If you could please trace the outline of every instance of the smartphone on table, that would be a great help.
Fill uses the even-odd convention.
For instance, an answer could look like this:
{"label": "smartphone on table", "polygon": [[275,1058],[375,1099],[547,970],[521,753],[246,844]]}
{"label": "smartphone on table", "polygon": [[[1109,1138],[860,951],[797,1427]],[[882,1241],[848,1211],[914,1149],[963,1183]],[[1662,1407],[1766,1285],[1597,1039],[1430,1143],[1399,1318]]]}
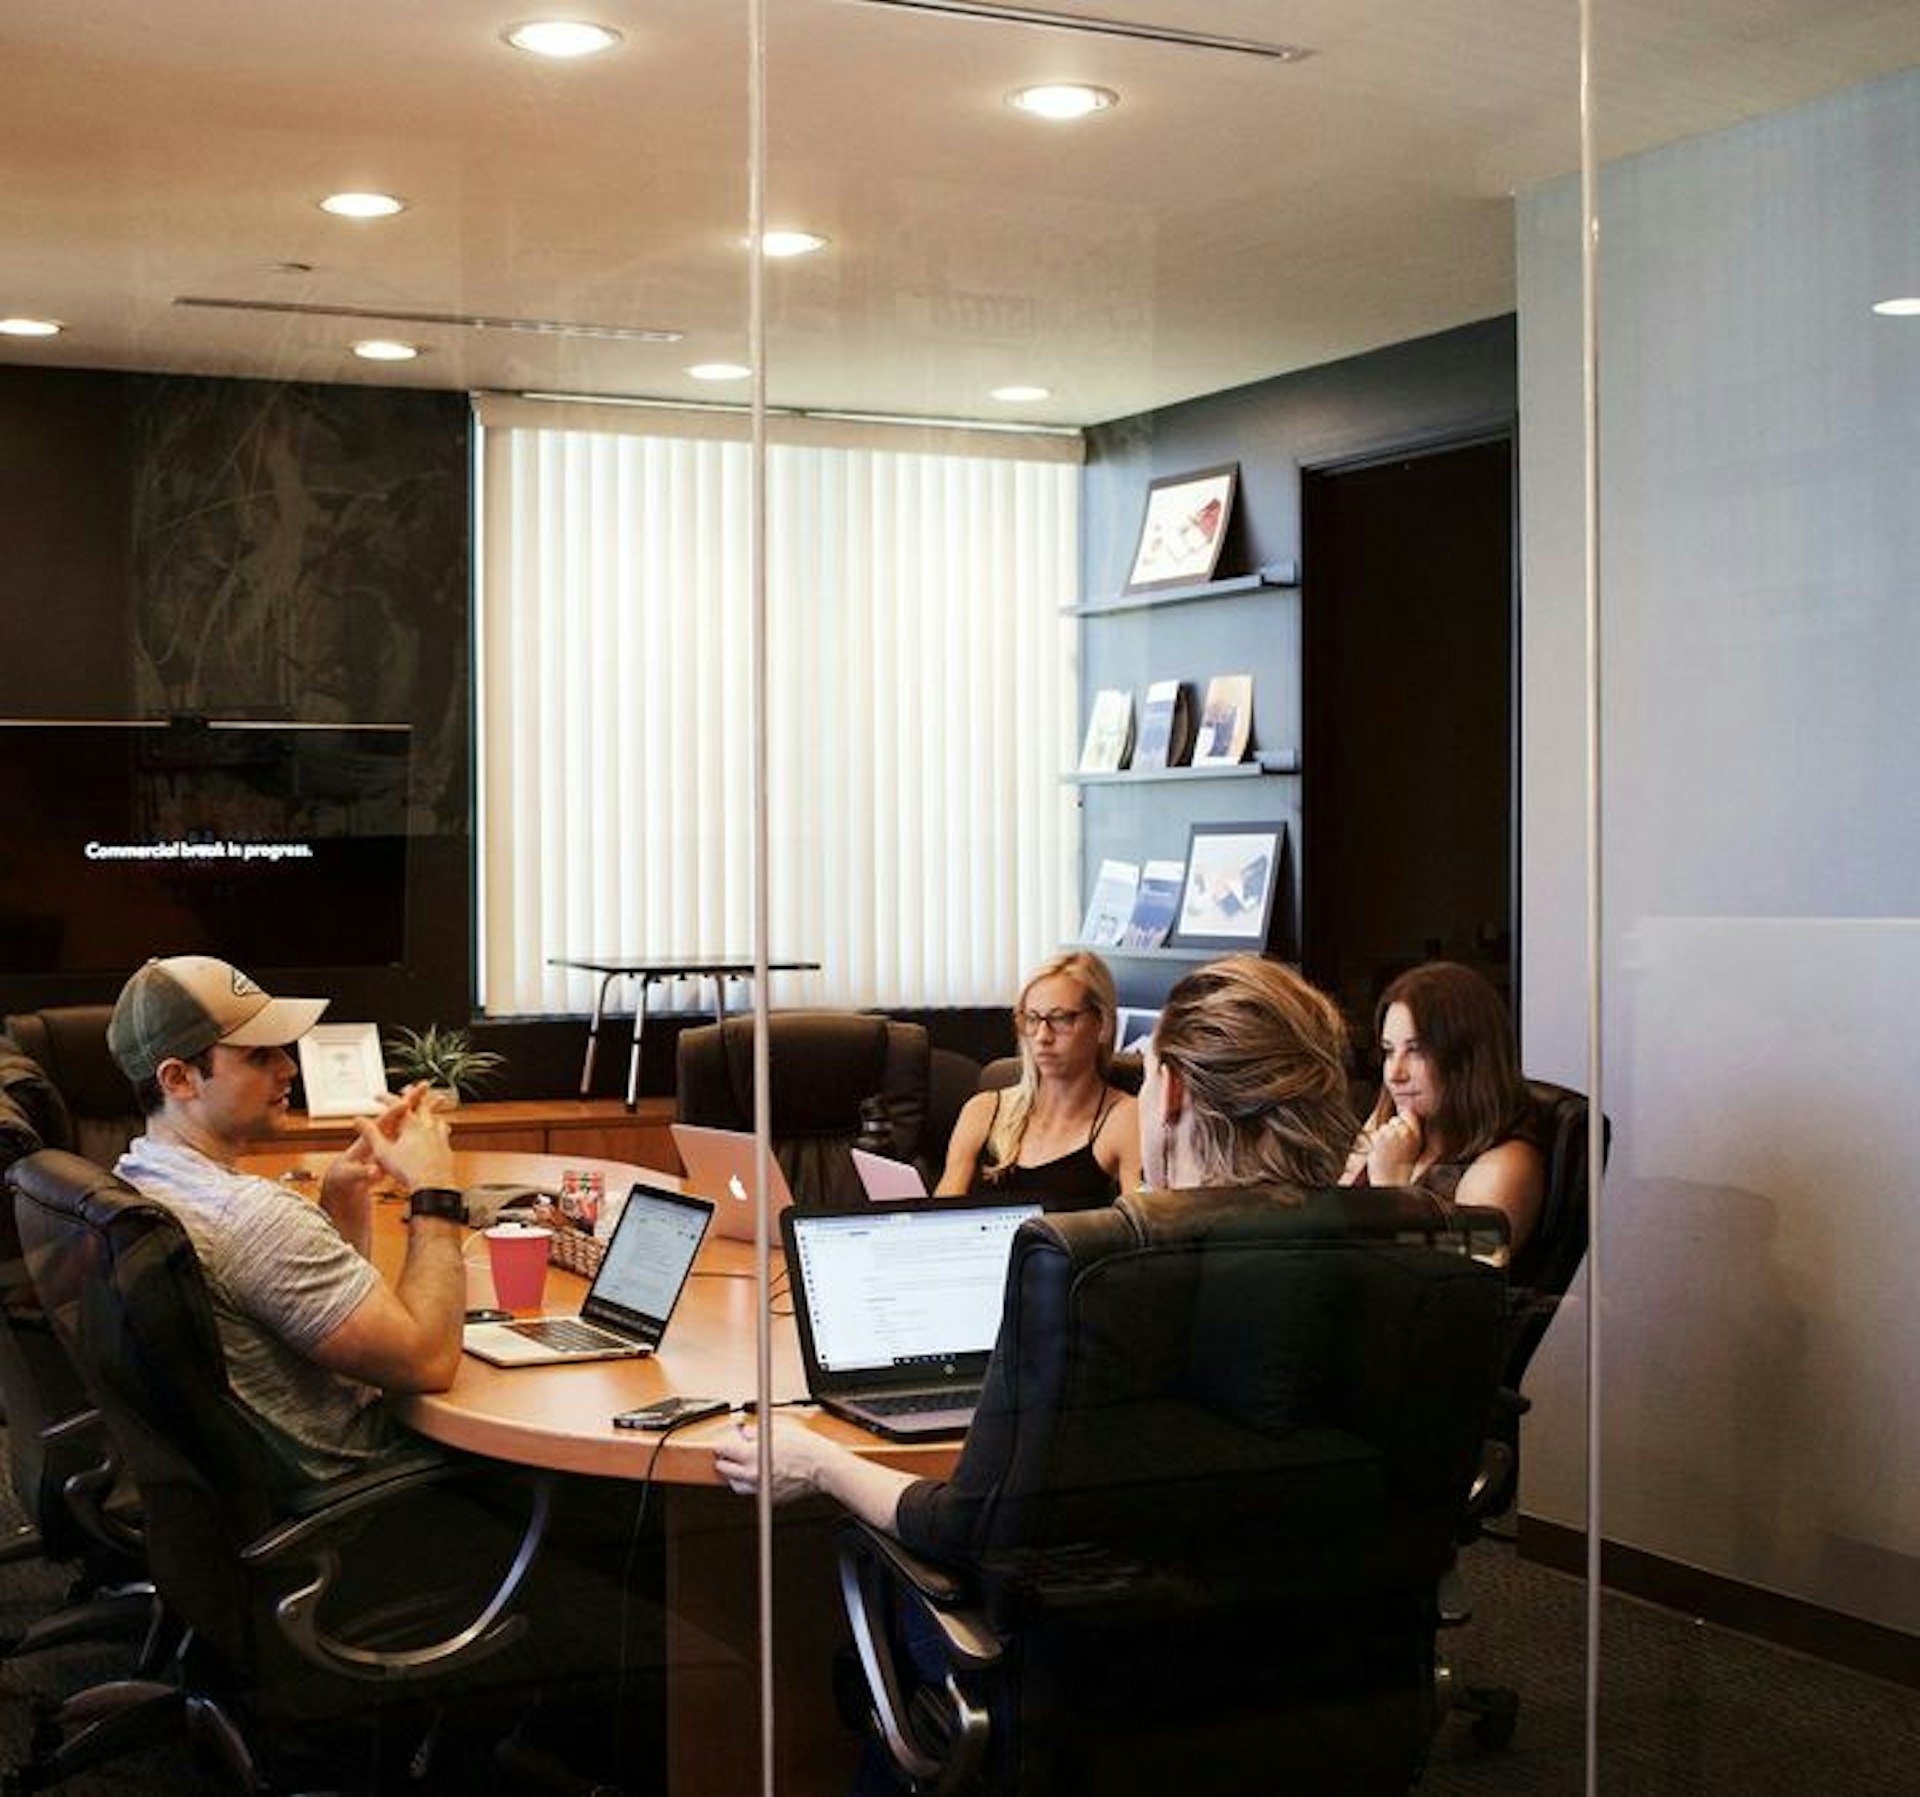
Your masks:
{"label": "smartphone on table", "polygon": [[615,1428],[658,1431],[688,1423],[706,1417],[725,1413],[730,1407],[726,1400],[675,1396],[660,1399],[613,1416],[612,1423]]}

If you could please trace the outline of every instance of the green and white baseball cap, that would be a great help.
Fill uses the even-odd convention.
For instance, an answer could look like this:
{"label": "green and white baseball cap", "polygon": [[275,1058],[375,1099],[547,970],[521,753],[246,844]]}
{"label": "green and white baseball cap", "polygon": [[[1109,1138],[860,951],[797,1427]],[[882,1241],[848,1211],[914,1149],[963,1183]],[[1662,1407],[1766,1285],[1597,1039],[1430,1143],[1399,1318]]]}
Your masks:
{"label": "green and white baseball cap", "polygon": [[135,1084],[154,1075],[161,1063],[170,1058],[188,1058],[220,1042],[238,1047],[287,1046],[311,1029],[327,1008],[329,999],[272,997],[232,964],[213,957],[191,955],[150,959],[125,983],[108,1025],[108,1044],[117,1063]]}

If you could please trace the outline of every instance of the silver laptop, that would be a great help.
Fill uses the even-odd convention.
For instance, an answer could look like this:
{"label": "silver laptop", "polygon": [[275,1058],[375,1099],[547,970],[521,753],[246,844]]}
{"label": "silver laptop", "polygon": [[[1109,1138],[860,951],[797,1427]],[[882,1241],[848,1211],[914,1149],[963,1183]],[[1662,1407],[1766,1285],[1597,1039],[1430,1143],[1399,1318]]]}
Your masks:
{"label": "silver laptop", "polygon": [[999,1329],[1011,1246],[1020,1224],[1043,1211],[1035,1199],[991,1201],[963,1198],[925,1198],[894,1204],[786,1212],[781,1220],[802,1353],[811,1399],[833,1412],[890,1437],[907,1438],[960,1433],[969,1427]]}
{"label": "silver laptop", "polygon": [[868,1200],[883,1201],[918,1198],[928,1194],[925,1182],[918,1168],[911,1163],[854,1147],[850,1152],[853,1165]]}
{"label": "silver laptop", "polygon": [[[755,1136],[751,1133],[673,1122],[669,1128],[686,1171],[683,1183],[690,1190],[704,1195],[717,1206],[716,1233],[722,1238],[751,1241],[755,1236]],[[793,1203],[792,1195],[778,1162],[769,1155],[770,1229],[778,1229],[777,1216]]]}
{"label": "silver laptop", "polygon": [[463,1333],[464,1352],[501,1367],[537,1366],[646,1356],[657,1347],[685,1284],[714,1212],[705,1199],[641,1182],[633,1185],[579,1314],[468,1325]]}

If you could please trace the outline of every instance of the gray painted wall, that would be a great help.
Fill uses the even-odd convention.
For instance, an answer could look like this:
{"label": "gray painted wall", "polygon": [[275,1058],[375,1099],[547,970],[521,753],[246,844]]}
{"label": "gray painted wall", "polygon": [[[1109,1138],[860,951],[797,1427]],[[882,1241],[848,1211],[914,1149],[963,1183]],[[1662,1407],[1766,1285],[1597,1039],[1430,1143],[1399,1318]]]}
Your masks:
{"label": "gray painted wall", "polygon": [[[1920,1436],[1912,1426],[1920,1377],[1920,1214],[1906,1090],[1920,977],[1920,757],[1913,696],[1920,687],[1920,320],[1874,317],[1872,300],[1920,291],[1920,76],[1907,76],[1617,165],[1601,183],[1604,1067],[1616,1144],[1601,1217],[1602,1533],[1637,1548],[1888,1626],[1920,1631]],[[1523,199],[1519,215],[1524,657],[1524,1030],[1530,1070],[1585,1082],[1578,194],[1564,184]],[[1553,1521],[1583,1526],[1582,1300],[1565,1312],[1537,1362],[1524,1509]]]}

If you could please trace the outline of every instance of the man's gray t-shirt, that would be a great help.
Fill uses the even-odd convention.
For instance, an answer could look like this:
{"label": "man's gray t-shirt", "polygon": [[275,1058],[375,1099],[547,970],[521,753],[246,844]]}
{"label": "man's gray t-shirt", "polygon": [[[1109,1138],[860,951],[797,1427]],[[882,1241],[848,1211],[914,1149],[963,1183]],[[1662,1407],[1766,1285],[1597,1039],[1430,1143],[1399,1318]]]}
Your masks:
{"label": "man's gray t-shirt", "polygon": [[308,1358],[312,1348],[341,1324],[369,1294],[379,1277],[320,1208],[275,1181],[235,1172],[191,1148],[142,1135],[134,1140],[115,1170],[144,1196],[164,1205],[179,1218],[200,1259],[224,1349],[230,1386],[282,1460],[309,1479],[351,1471],[393,1446],[395,1432],[372,1387],[337,1375]]}

